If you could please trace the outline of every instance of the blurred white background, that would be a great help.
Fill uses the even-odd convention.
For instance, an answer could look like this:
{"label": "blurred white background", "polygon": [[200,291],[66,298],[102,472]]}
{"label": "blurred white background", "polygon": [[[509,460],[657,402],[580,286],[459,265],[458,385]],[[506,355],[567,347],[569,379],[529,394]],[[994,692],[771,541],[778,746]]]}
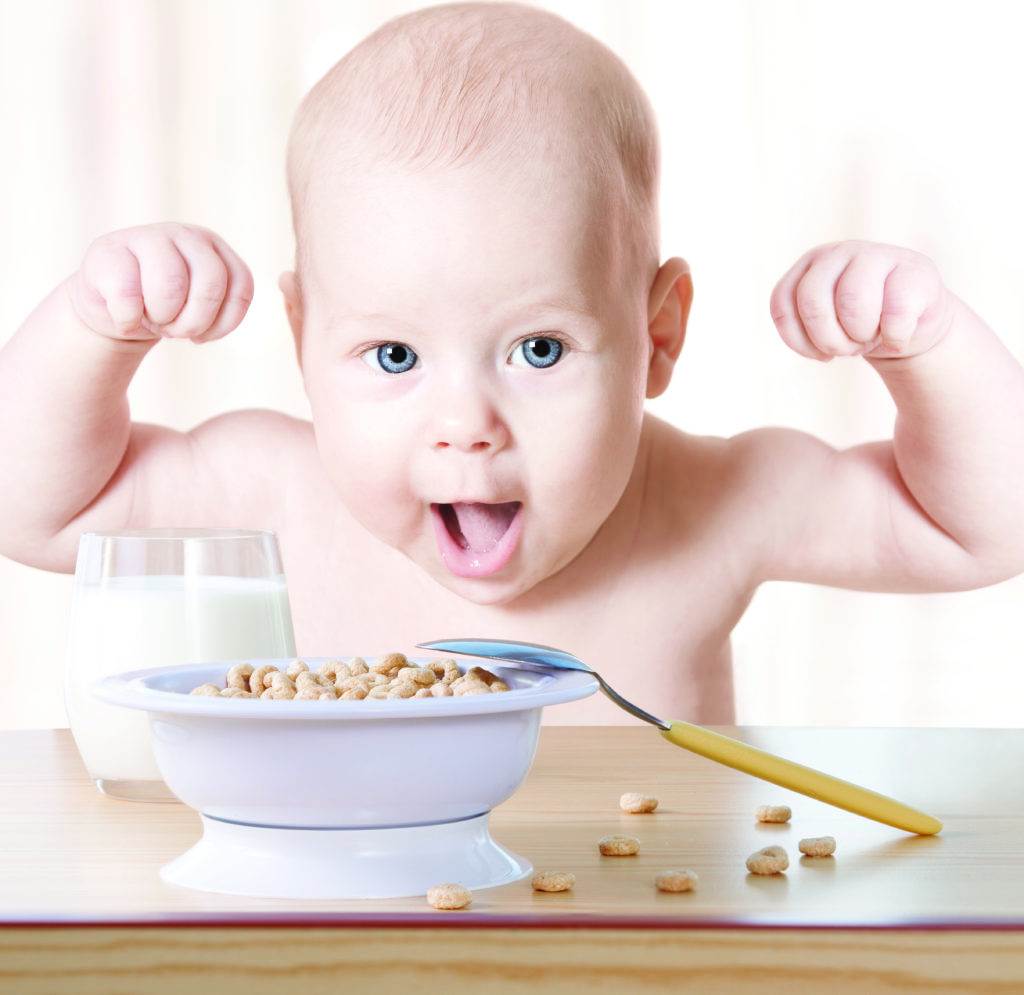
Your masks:
{"label": "blurred white background", "polygon": [[[649,408],[688,432],[726,436],[768,423],[804,429],[839,447],[891,436],[894,407],[880,380],[861,359],[818,365],[791,353],[774,332],[767,305],[773,284],[799,255],[816,244],[850,237],[889,242],[930,254],[950,286],[1024,359],[1024,132],[1019,125],[1024,63],[1018,55],[1024,8],[1008,3],[875,2],[579,0],[539,3],[604,41],[625,60],[650,96],[659,120],[662,144],[662,256],[683,255],[691,263],[696,289],[687,342],[671,388]],[[75,269],[91,239],[110,230],[167,219],[199,223],[221,233],[253,269],[257,294],[244,324],[229,337],[203,347],[165,341],[145,360],[129,392],[133,418],[187,429],[223,410],[262,406],[310,417],[275,279],[293,256],[284,174],[284,149],[291,116],[303,93],[348,49],[385,20],[424,3],[319,0],[102,0],[0,2],[0,133],[3,137],[0,344],[57,283]],[[1021,726],[1024,578],[976,592],[926,596],[866,594],[791,584],[766,584],[735,632],[737,719],[740,724]],[[72,580],[0,558],[0,727],[65,726],[61,676]],[[1,486],[18,487],[17,467],[5,467]]]}

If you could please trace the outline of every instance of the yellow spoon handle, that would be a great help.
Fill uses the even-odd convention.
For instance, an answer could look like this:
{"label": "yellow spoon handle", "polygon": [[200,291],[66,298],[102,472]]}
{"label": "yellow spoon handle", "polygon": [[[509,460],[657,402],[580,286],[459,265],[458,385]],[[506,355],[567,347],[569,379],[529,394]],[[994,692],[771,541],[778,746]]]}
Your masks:
{"label": "yellow spoon handle", "polygon": [[943,827],[939,820],[884,795],[761,750],[739,741],[686,722],[673,721],[669,730],[661,730],[662,736],[678,746],[723,764],[838,807],[909,832],[925,835],[937,834]]}

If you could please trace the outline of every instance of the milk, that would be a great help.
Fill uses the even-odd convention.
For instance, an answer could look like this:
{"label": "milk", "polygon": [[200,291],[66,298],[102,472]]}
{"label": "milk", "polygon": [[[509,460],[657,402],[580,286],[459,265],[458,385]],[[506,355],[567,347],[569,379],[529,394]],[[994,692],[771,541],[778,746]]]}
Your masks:
{"label": "milk", "polygon": [[91,695],[88,686],[99,678],[120,672],[169,665],[254,657],[286,657],[296,655],[286,584],[283,578],[142,575],[113,577],[98,584],[80,585],[74,596],[67,652],[65,702],[74,738],[92,779],[119,781],[162,780],[151,749],[148,713],[103,703]]}

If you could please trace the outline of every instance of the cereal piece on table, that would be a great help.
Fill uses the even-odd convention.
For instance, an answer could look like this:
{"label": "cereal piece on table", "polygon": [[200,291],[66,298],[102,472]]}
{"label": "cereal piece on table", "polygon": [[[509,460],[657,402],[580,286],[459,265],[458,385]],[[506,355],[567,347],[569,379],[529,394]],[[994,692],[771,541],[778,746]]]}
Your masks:
{"label": "cereal piece on table", "polygon": [[756,811],[756,818],[758,822],[765,823],[785,823],[789,821],[792,813],[790,807],[785,805],[777,806],[761,806]]}
{"label": "cereal piece on table", "polygon": [[230,668],[227,675],[227,686],[237,688],[240,690],[247,691],[251,690],[249,681],[254,669],[250,664],[244,663],[237,664]]}
{"label": "cereal piece on table", "polygon": [[620,808],[624,811],[633,814],[644,814],[653,812],[657,808],[658,800],[655,796],[650,796],[635,792],[629,792],[621,795],[619,802]]}
{"label": "cereal piece on table", "polygon": [[302,659],[296,659],[287,667],[285,673],[291,679],[295,681],[300,674],[309,672],[308,666]]}
{"label": "cereal piece on table", "polygon": [[437,682],[428,689],[427,690],[431,695],[436,697],[449,696],[454,696],[450,685],[442,682]]}
{"label": "cereal piece on table", "polygon": [[634,837],[617,834],[613,834],[601,838],[598,843],[601,855],[616,856],[625,856],[638,854],[640,847],[639,840]]}
{"label": "cereal piece on table", "polygon": [[219,696],[222,689],[211,683],[206,683],[194,688],[190,693],[191,695],[204,696]]}
{"label": "cereal piece on table", "polygon": [[655,884],[659,891],[676,893],[695,890],[698,882],[698,875],[689,869],[661,871],[655,878]]}
{"label": "cereal piece on table", "polygon": [[531,885],[534,891],[547,892],[560,892],[569,890],[575,885],[575,875],[569,872],[551,871],[539,871],[532,878]]}
{"label": "cereal piece on table", "polygon": [[824,836],[822,837],[801,839],[798,844],[799,850],[804,854],[811,857],[821,857],[830,856],[835,853],[836,845],[835,838],[830,836]]}
{"label": "cereal piece on table", "polygon": [[263,690],[270,686],[265,681],[266,676],[273,672],[278,672],[278,668],[273,665],[264,665],[254,670],[249,679],[250,689],[253,693],[262,695]]}
{"label": "cereal piece on table", "polygon": [[784,849],[779,846],[768,846],[757,851],[749,856],[746,861],[746,867],[751,873],[759,875],[770,875],[784,872],[789,864],[788,857]]}
{"label": "cereal piece on table", "polygon": [[463,908],[469,905],[472,899],[471,892],[461,884],[453,883],[446,883],[431,887],[426,894],[427,901],[433,908],[441,910],[455,910]]}

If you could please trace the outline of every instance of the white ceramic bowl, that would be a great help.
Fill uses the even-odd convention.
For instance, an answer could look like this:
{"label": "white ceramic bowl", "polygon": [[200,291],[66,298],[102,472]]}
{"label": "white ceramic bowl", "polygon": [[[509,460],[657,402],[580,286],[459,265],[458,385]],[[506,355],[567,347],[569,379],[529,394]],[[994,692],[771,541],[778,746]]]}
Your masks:
{"label": "white ceramic bowl", "polygon": [[[94,693],[104,702],[148,711],[156,762],[169,788],[185,804],[214,819],[253,826],[298,829],[376,829],[432,825],[480,816],[512,795],[527,774],[536,751],[542,707],[587,697],[599,688],[594,676],[580,671],[541,672],[453,656],[463,670],[480,663],[509,683],[510,691],[484,695],[398,700],[270,701],[189,695],[194,687],[209,682],[223,687],[227,670],[237,662],[286,668],[293,658],[212,662],[134,671],[105,678],[93,685]],[[325,660],[351,657],[301,657],[314,672]],[[419,665],[445,657],[409,657]]]}

